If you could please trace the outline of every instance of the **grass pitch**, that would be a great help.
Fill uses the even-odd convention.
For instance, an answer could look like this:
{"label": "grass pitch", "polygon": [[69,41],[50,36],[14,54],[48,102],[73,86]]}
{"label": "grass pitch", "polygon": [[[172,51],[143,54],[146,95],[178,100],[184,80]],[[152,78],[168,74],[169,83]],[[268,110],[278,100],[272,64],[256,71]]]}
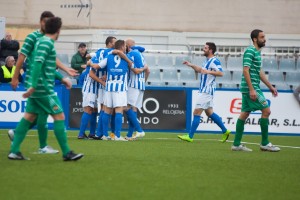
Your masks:
{"label": "grass pitch", "polygon": [[[177,139],[177,134],[167,133],[146,133],[146,137],[138,141],[124,142],[81,140],[76,139],[77,132],[69,131],[69,146],[76,152],[83,152],[86,156],[77,162],[63,162],[61,154],[51,155],[42,155],[36,154],[38,147],[38,139],[36,131],[29,132],[21,148],[22,153],[32,159],[28,161],[12,161],[7,159],[10,143],[6,134],[8,130],[0,130],[0,200],[32,200],[39,199],[46,200],[119,199],[158,199],[185,199],[252,199],[299,199],[300,195],[300,137],[270,136],[271,143],[290,147],[281,147],[281,153],[260,152],[258,144],[247,144],[254,152],[232,152],[230,149],[232,142],[222,143],[218,141],[222,136],[214,134],[197,134],[193,143],[188,143]],[[260,136],[244,135],[243,142],[260,143]],[[59,149],[58,145],[52,131],[49,131],[48,144],[53,147]],[[228,139],[233,140],[234,134]]]}

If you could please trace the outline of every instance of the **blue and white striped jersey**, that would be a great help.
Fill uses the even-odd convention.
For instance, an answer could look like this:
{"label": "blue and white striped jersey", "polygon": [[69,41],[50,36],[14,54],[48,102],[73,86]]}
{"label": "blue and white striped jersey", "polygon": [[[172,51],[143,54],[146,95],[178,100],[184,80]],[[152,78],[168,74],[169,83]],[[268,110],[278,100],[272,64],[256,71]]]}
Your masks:
{"label": "blue and white striped jersey", "polygon": [[112,92],[116,92],[127,91],[128,89],[128,85],[127,87],[128,81],[128,63],[118,55],[110,54],[103,60],[98,65],[102,68],[107,68],[107,70],[106,91]]}
{"label": "blue and white striped jersey", "polygon": [[[111,51],[114,50],[110,48],[110,49],[105,48],[101,48],[97,50],[91,59],[92,63],[100,63],[107,55],[111,54]],[[98,69],[96,74],[97,74],[99,78],[100,78],[107,74],[107,69],[105,68],[101,68],[99,69]],[[99,89],[104,89],[104,86],[99,83],[98,84]]]}
{"label": "blue and white striped jersey", "polygon": [[[216,81],[215,83],[216,76],[208,74],[203,74],[199,73],[198,76],[200,81],[200,85],[199,89],[200,93],[207,93],[213,95],[215,95],[214,94],[216,87]],[[218,58],[214,57],[211,57],[213,58],[207,59],[203,62],[202,68],[212,71],[223,71],[222,68],[221,64]]]}
{"label": "blue and white striped jersey", "polygon": [[[82,93],[89,93],[98,94],[98,88],[99,90],[100,83],[99,83],[90,77],[89,74],[88,74],[85,79],[82,89]],[[89,72],[91,70],[95,71],[97,76],[98,76],[99,72],[99,70],[96,70],[92,68],[89,66],[86,67],[89,68]]]}
{"label": "blue and white striped jersey", "polygon": [[[145,90],[145,74],[144,72],[137,74],[136,74],[132,71],[130,71],[129,76],[128,86],[134,88],[141,90]],[[134,64],[133,68],[143,68],[145,64],[144,58],[142,54],[138,51],[136,50],[132,50],[126,55],[133,60]]]}

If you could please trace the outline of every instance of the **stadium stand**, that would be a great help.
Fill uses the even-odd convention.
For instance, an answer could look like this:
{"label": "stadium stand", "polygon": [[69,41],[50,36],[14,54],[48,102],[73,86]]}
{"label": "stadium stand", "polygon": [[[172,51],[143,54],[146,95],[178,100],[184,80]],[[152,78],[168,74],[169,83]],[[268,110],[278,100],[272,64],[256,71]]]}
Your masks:
{"label": "stadium stand", "polygon": [[230,55],[227,59],[227,69],[233,71],[238,71],[242,69],[242,57],[230,57]]}
{"label": "stadium stand", "polygon": [[268,72],[271,71],[278,71],[278,65],[277,58],[274,56],[270,56],[266,57],[262,57],[262,64],[263,70]]}
{"label": "stadium stand", "polygon": [[283,72],[294,71],[296,70],[296,66],[295,59],[294,57],[283,57],[279,59],[279,70]]}

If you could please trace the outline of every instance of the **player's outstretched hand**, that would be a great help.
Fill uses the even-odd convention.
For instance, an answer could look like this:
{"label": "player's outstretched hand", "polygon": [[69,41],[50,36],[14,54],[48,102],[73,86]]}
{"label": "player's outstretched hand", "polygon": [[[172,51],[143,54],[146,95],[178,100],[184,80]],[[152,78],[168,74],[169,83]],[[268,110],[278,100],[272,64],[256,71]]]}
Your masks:
{"label": "player's outstretched hand", "polygon": [[71,89],[72,87],[72,83],[70,79],[68,78],[64,78],[63,77],[62,82],[66,87],[67,89]]}
{"label": "player's outstretched hand", "polygon": [[183,61],[183,64],[189,66],[191,65],[191,63],[187,61]]}
{"label": "player's outstretched hand", "polygon": [[78,71],[72,68],[67,68],[67,71],[68,75],[73,76],[71,77],[78,76],[79,75]]}
{"label": "player's outstretched hand", "polygon": [[23,98],[27,98],[30,97],[35,90],[34,88],[31,87],[28,89],[27,90],[23,95],[22,94]]}

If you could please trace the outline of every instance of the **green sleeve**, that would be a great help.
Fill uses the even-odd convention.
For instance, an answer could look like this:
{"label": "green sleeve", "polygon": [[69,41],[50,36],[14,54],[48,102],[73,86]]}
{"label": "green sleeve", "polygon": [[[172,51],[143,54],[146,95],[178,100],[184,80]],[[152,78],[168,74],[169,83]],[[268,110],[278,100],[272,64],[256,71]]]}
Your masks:
{"label": "green sleeve", "polygon": [[58,72],[56,70],[55,75],[55,79],[62,81],[63,77],[64,79],[63,75],[62,75]]}

